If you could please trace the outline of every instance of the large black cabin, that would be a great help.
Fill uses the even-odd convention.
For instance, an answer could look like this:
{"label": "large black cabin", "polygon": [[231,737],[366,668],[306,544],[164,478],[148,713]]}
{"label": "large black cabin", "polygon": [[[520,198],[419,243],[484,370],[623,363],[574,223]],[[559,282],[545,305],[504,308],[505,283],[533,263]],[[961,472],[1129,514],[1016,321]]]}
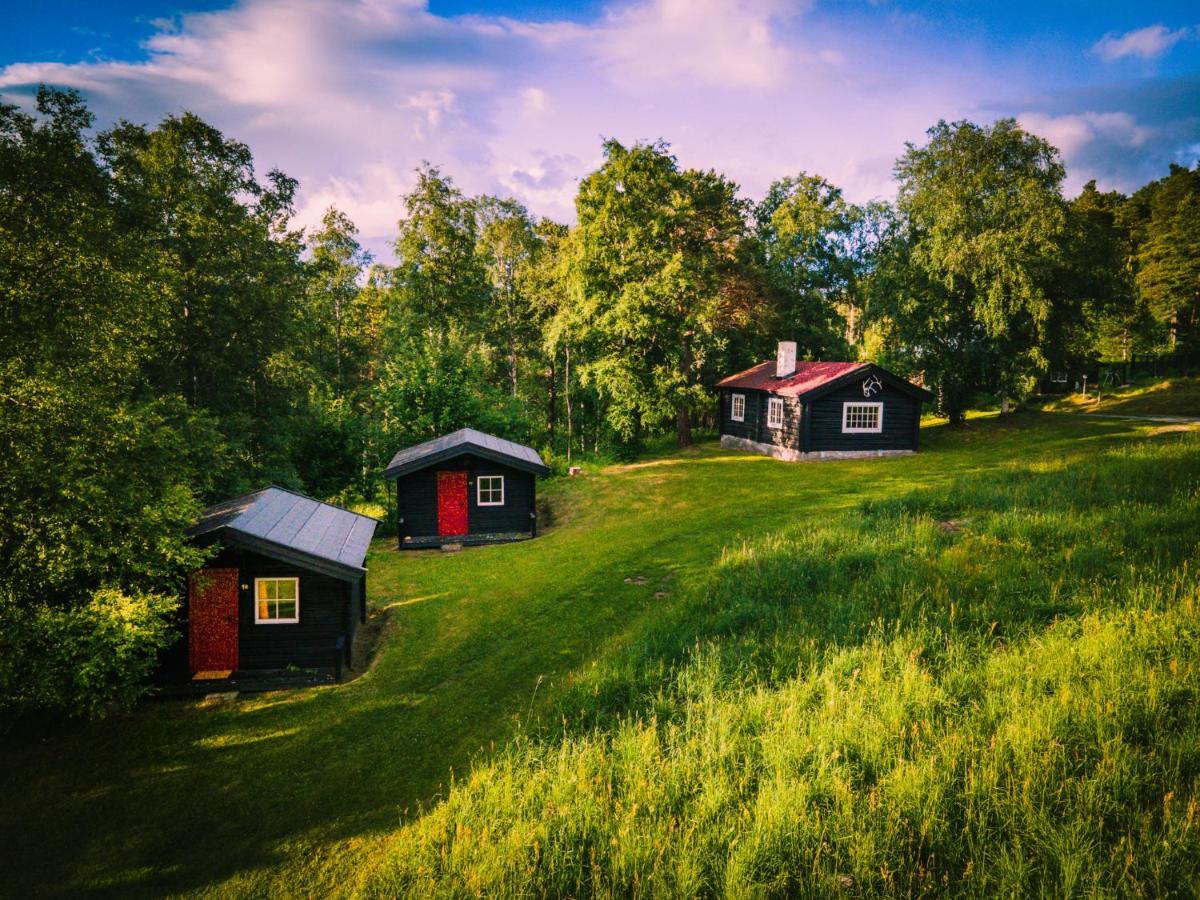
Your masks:
{"label": "large black cabin", "polygon": [[398,452],[385,471],[385,477],[396,480],[396,519],[399,547],[407,549],[434,547],[449,543],[478,544],[518,540],[536,536],[536,477],[549,473],[535,449],[467,428]]}
{"label": "large black cabin", "polygon": [[917,452],[922,403],[933,398],[926,390],[871,363],[839,362],[795,362],[795,343],[781,342],[777,359],[756,366],[718,382],[721,446],[750,450],[787,460],[896,455]]}
{"label": "large black cabin", "polygon": [[217,552],[202,569],[191,574],[181,638],[166,661],[170,676],[238,678],[240,674],[295,668],[331,670],[339,674],[344,666],[353,666],[352,645],[358,625],[366,621],[366,570],[363,563],[377,524],[376,520],[275,486],[209,507],[187,533],[193,540],[205,545],[217,544]]}

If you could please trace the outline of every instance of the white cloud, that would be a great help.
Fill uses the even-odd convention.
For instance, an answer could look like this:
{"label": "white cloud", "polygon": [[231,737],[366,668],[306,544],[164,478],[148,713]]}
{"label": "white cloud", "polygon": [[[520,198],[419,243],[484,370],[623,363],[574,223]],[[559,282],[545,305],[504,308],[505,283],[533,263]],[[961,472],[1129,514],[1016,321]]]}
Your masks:
{"label": "white cloud", "polygon": [[786,76],[790,53],[776,37],[776,24],[797,12],[794,6],[777,0],[748,0],[739,4],[721,0],[650,0],[610,11],[597,33],[599,53],[613,78],[629,86],[653,86],[656,81],[681,79],[715,85],[764,87],[777,84]]}
{"label": "white cloud", "polygon": [[[991,118],[1009,110],[980,111],[975,99],[996,91],[996,65],[897,41],[885,15],[874,36],[858,26],[851,35],[819,28],[803,0],[620,0],[592,22],[529,22],[503,17],[434,15],[421,0],[244,0],[230,9],[159,23],[144,62],[23,63],[0,69],[0,92],[26,94],[39,82],[78,87],[105,125],[122,117],[147,123],[188,108],[253,149],[259,170],[277,167],[300,180],[298,223],[314,226],[328,205],[338,205],[359,225],[365,243],[385,260],[415,167],[424,159],[438,165],[468,193],[512,194],[537,214],[570,222],[578,180],[600,164],[602,139],[670,141],[682,165],[724,171],[751,197],[760,196],[770,181],[803,169],[828,177],[856,202],[892,193],[891,162],[939,118]],[[1022,119],[1067,150],[1112,140],[1132,147],[1152,133],[1127,114],[1085,112],[1065,117],[1031,113]]]}
{"label": "white cloud", "polygon": [[1149,59],[1161,56],[1181,41],[1196,36],[1196,29],[1187,26],[1172,31],[1162,24],[1158,24],[1120,34],[1110,33],[1106,35],[1093,46],[1093,51],[1105,61],[1112,61],[1133,56]]}
{"label": "white cloud", "polygon": [[530,87],[521,91],[522,109],[524,114],[529,117],[538,117],[547,110],[547,94],[542,88]]}
{"label": "white cloud", "polygon": [[1153,135],[1152,129],[1139,125],[1133,116],[1125,112],[1086,112],[1077,114],[1051,115],[1027,111],[1018,117],[1018,122],[1025,130],[1044,138],[1060,150],[1067,159],[1076,155],[1088,145],[1098,140],[1102,140],[1125,147],[1136,148],[1143,146]]}

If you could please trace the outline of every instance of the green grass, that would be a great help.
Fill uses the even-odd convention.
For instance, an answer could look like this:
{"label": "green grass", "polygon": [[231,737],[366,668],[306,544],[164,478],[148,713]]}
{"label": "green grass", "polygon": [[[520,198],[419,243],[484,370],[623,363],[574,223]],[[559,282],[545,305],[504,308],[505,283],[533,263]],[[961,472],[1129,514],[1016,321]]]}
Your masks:
{"label": "green grass", "polygon": [[370,559],[372,603],[389,621],[372,671],[344,686],[247,698],[230,704],[154,703],[110,721],[37,735],[10,734],[0,747],[0,894],[59,893],[364,894],[785,893],[798,889],[915,892],[1193,891],[1200,738],[1194,703],[1200,675],[1194,552],[1200,533],[1200,441],[1131,422],[1029,414],[976,421],[963,432],[927,427],[918,457],[793,466],[705,446],[545,484],[555,522],[538,541],[448,554],[401,554],[378,544]]}
{"label": "green grass", "polygon": [[1098,401],[1095,386],[1090,387],[1087,399],[1080,394],[1070,394],[1047,403],[1044,408],[1048,410],[1101,413],[1137,416],[1171,416],[1200,417],[1200,378],[1173,377],[1161,379],[1150,378],[1139,381],[1129,386],[1102,390]]}

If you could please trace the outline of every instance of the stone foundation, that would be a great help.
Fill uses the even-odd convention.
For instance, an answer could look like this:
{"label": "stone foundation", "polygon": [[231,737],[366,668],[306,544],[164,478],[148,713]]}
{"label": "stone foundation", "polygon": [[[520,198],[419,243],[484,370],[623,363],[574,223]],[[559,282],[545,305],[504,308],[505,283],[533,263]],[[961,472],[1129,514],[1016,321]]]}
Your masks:
{"label": "stone foundation", "polygon": [[723,448],[740,450],[772,457],[780,460],[792,462],[855,459],[875,457],[886,457],[912,455],[915,451],[908,449],[857,450],[841,451],[814,451],[806,453],[795,449],[771,444],[757,442],[730,435],[722,435],[720,442]]}

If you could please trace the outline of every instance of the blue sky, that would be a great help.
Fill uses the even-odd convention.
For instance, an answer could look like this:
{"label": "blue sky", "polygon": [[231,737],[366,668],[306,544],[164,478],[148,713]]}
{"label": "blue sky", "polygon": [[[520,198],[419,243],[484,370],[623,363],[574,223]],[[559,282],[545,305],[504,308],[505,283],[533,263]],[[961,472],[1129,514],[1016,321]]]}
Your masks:
{"label": "blue sky", "polygon": [[359,223],[368,244],[383,256],[420,160],[439,163],[466,191],[515,195],[537,213],[570,221],[576,182],[599,163],[601,139],[666,139],[685,165],[716,168],[733,178],[754,198],[775,178],[805,170],[826,176],[856,201],[892,196],[891,163],[938,118],[984,121],[1010,115],[1059,146],[1069,168],[1069,192],[1095,177],[1102,187],[1129,190],[1163,173],[1171,161],[1192,166],[1200,156],[1200,10],[1195,3],[908,2],[893,0],[835,3],[816,0],[619,0],[573,3],[538,0],[245,0],[122,0],[106,3],[32,1],[0,11],[0,95],[23,103],[39,81],[79,88],[104,124],[121,117],[148,122],[189,108],[251,146],[262,169],[278,166],[301,180],[300,220],[314,223],[329,204],[341,206]]}

